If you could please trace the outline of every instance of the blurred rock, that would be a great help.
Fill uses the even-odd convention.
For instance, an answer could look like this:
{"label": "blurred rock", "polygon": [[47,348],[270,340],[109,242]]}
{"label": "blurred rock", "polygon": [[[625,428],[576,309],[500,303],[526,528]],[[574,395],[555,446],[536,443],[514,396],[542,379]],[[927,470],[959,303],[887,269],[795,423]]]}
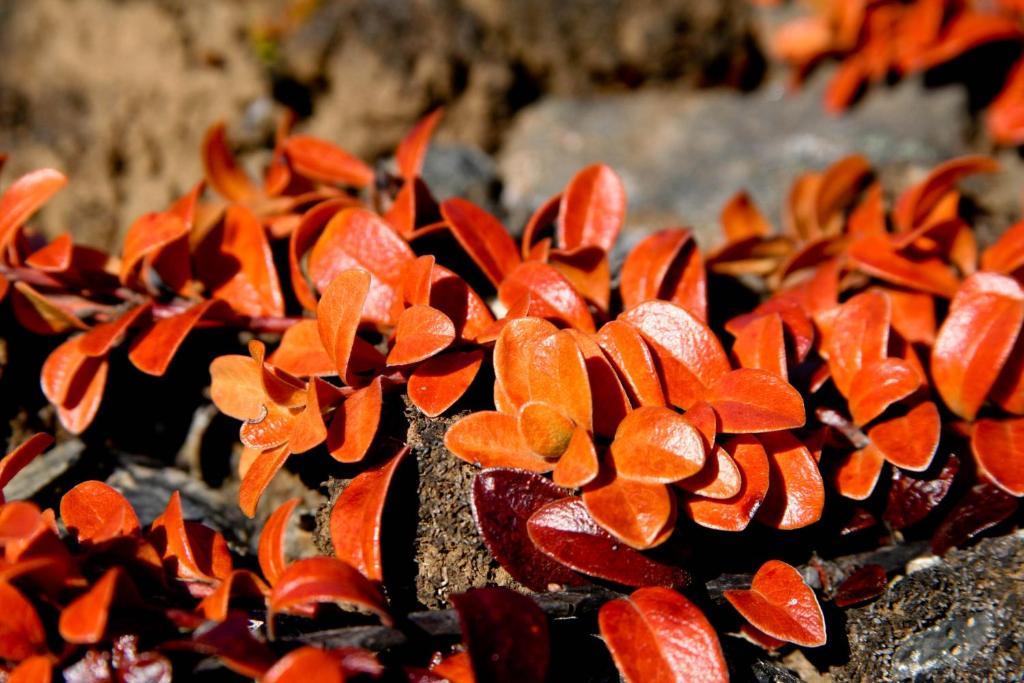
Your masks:
{"label": "blurred rock", "polygon": [[[828,73],[820,73],[800,92],[788,94],[780,82],[771,82],[749,95],[726,90],[694,94],[677,91],[646,91],[625,95],[598,95],[582,98],[549,98],[520,112],[498,157],[504,184],[503,201],[518,226],[534,208],[562,188],[579,168],[600,161],[611,165],[623,177],[629,199],[628,229],[638,234],[679,223],[693,225],[705,247],[717,238],[719,211],[726,200],[736,191],[745,187],[774,220],[794,178],[803,171],[822,168],[844,155],[861,152],[878,165],[929,165],[965,151],[963,124],[964,96],[958,88],[928,90],[912,79],[892,88],[874,88],[860,105],[839,119],[825,114],[820,101]],[[635,234],[622,241],[635,241]]]}
{"label": "blurred rock", "polygon": [[984,540],[972,547],[950,552],[946,557],[904,577],[893,585],[875,603],[845,611],[850,652],[849,662],[829,670],[836,680],[908,680],[925,681],[1016,680],[1024,668],[1024,642],[1020,635],[1020,625],[1024,619],[1024,537],[1018,532],[1012,535]]}
{"label": "blurred rock", "polygon": [[486,208],[493,213],[500,212],[499,195],[501,184],[494,159],[475,146],[439,143],[431,146],[424,163],[423,178],[439,202],[454,197],[464,198]]}

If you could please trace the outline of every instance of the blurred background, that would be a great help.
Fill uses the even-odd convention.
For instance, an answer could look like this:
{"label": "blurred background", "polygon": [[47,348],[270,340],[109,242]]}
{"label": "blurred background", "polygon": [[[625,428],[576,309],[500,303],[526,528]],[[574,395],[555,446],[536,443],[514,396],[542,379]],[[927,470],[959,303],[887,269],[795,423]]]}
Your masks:
{"label": "blurred background", "polygon": [[[0,150],[11,154],[5,179],[40,166],[53,166],[70,175],[70,185],[47,207],[39,223],[52,233],[68,230],[88,244],[112,249],[135,216],[164,206],[201,177],[200,142],[209,125],[224,119],[233,144],[256,170],[262,165],[277,121],[286,107],[299,113],[298,129],[331,140],[370,161],[385,157],[417,118],[441,104],[447,112],[428,164],[427,179],[440,199],[458,193],[489,206],[517,229],[528,212],[564,185],[578,168],[595,160],[610,163],[624,177],[630,197],[629,227],[634,233],[678,223],[692,224],[707,245],[723,201],[745,187],[774,216],[795,174],[825,165],[848,153],[863,152],[899,185],[903,176],[956,154],[988,149],[977,131],[966,89],[939,79],[910,78],[871,91],[843,118],[827,115],[820,102],[833,65],[816,70],[800,90],[789,93],[786,68],[772,63],[766,46],[775,27],[806,9],[793,4],[762,8],[746,0],[515,0],[0,0]],[[1017,213],[1018,156],[1006,153],[1010,173],[989,181],[985,212],[997,230]]]}

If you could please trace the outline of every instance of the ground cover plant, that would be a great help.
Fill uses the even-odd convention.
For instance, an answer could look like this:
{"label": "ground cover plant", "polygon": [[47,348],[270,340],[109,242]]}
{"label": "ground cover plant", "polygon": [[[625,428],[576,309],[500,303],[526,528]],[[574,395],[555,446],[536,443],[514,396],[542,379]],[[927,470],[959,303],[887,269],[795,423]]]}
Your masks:
{"label": "ground cover plant", "polygon": [[[52,510],[26,500],[0,506],[0,654],[11,680],[160,680],[229,671],[261,680],[542,680],[561,651],[543,594],[600,586],[595,627],[625,680],[727,680],[726,643],[736,632],[767,650],[823,647],[836,637],[829,614],[881,595],[892,571],[866,560],[838,587],[814,573],[814,557],[923,537],[939,555],[993,527],[1012,525],[1024,487],[1024,290],[1024,222],[1011,227],[993,245],[978,246],[957,187],[961,178],[998,169],[988,157],[963,157],[942,164],[890,202],[866,160],[855,155],[794,179],[778,231],[742,190],[723,207],[721,244],[704,254],[687,228],[670,228],[642,238],[613,273],[610,256],[625,223],[628,197],[613,168],[584,167],[513,236],[497,218],[462,198],[436,200],[420,174],[438,112],[417,124],[397,150],[393,169],[374,169],[328,142],[291,132],[285,121],[262,183],[245,174],[216,125],[203,146],[206,180],[168,208],[139,218],[117,256],[75,245],[67,234],[47,243],[28,227],[32,214],[65,183],[57,171],[36,171],[13,182],[0,198],[0,287],[20,324],[35,334],[64,336],[39,370],[43,390],[67,432],[84,432],[103,409],[105,392],[132,392],[132,378],[109,376],[111,354],[125,354],[137,370],[174,379],[174,356],[187,337],[225,328],[245,332],[236,353],[209,358],[210,398],[221,412],[239,421],[238,507],[251,518],[280,470],[338,466],[350,475],[320,528],[334,555],[291,557],[286,545],[298,498],[277,507],[262,526],[255,558],[228,546],[222,531],[186,518],[178,495],[145,527],[122,494],[99,480],[76,483]],[[327,627],[382,625],[413,634],[418,623],[398,608],[389,585],[387,508],[412,505],[388,493],[411,450],[391,416],[406,400],[424,421],[443,420],[449,455],[480,467],[472,486],[471,514],[488,550],[522,590],[484,586],[452,597],[462,644],[427,639],[427,648],[379,652],[304,636]],[[0,487],[49,447],[53,438],[37,433],[0,459]],[[713,600],[709,580],[740,574]]]}

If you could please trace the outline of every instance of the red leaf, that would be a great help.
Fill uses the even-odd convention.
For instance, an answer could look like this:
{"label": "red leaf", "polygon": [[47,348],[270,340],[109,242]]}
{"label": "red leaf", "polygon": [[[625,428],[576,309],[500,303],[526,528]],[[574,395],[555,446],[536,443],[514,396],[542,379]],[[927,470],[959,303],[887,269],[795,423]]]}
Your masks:
{"label": "red leaf", "polygon": [[383,581],[381,541],[382,516],[389,486],[394,473],[409,450],[407,446],[400,449],[386,461],[357,475],[335,501],[330,518],[330,532],[335,555],[357,569],[366,577],[375,581]]}
{"label": "red leaf", "polygon": [[358,268],[366,270],[372,276],[362,311],[363,319],[377,325],[393,325],[392,309],[396,300],[404,266],[416,257],[407,243],[375,213],[361,208],[348,208],[332,217],[309,255],[309,273],[312,280],[323,293],[342,271]]}
{"label": "red leaf", "polygon": [[444,112],[443,108],[438,108],[418,121],[401,142],[396,150],[395,155],[400,174],[407,181],[420,175],[431,137]]}
{"label": "red leaf", "polygon": [[365,187],[371,184],[374,178],[374,171],[358,158],[333,144],[321,139],[304,135],[292,135],[283,141],[283,150],[295,172],[313,180],[327,183]]}
{"label": "red leaf", "polygon": [[21,326],[36,334],[45,335],[54,335],[77,329],[82,330],[87,329],[87,325],[74,313],[71,306],[75,303],[88,305],[85,301],[73,295],[56,298],[61,295],[46,296],[42,294],[23,281],[14,282],[14,287],[11,298],[12,307],[16,317]]}
{"label": "red leaf", "polygon": [[287,560],[285,554],[285,543],[289,519],[300,501],[300,498],[292,498],[279,506],[267,519],[262,528],[260,535],[258,549],[258,560],[261,571],[268,584],[274,586],[287,566]]}
{"label": "red leaf", "polygon": [[932,351],[931,372],[935,388],[952,411],[969,420],[974,418],[992,388],[1012,350],[1014,342],[1024,320],[1024,296],[1019,285],[1012,279],[992,273],[977,273],[966,280],[952,301],[949,312],[939,331]]}
{"label": "red leaf", "polygon": [[706,455],[703,436],[683,416],[667,407],[640,407],[629,414],[620,423],[611,446],[611,452],[619,477],[652,484],[674,482],[695,475],[704,465]]}
{"label": "red leaf", "polygon": [[666,402],[652,353],[641,335],[632,325],[619,321],[610,321],[601,328],[596,339],[614,366],[625,388],[629,394],[634,406],[665,406]]}
{"label": "red leaf", "polygon": [[608,255],[601,248],[590,246],[583,246],[570,251],[556,250],[551,252],[548,260],[551,265],[568,280],[581,296],[600,311],[607,312],[610,302],[610,288],[611,276]]}
{"label": "red leaf", "polygon": [[598,478],[584,489],[583,499],[589,513],[600,526],[633,548],[646,549],[664,542],[674,530],[676,497],[664,484],[651,484],[627,479],[617,475],[613,468],[607,467]]}
{"label": "red leaf", "polygon": [[574,586],[584,583],[581,577],[561,564],[553,561],[542,553],[527,534],[527,522],[535,512],[546,504],[562,499],[567,493],[539,474],[513,469],[487,469],[477,474],[473,482],[471,505],[477,528],[488,549],[498,562],[518,581],[533,591],[546,591],[551,585]]}
{"label": "red leaf", "polygon": [[[493,355],[493,363],[495,375],[495,405],[504,412],[516,413],[521,405],[530,400],[529,369],[534,349],[544,340],[557,332],[557,328],[550,323],[539,318],[528,317],[511,320],[503,327],[496,340]],[[498,395],[506,399],[504,404]]]}
{"label": "red leaf", "polygon": [[563,330],[540,341],[534,348],[526,351],[532,354],[528,368],[529,393],[531,400],[545,402],[559,409],[577,424],[591,432],[593,425],[593,408],[591,387],[584,356],[572,332]]}
{"label": "red leaf", "polygon": [[47,398],[56,405],[61,423],[70,433],[79,434],[87,428],[97,413],[104,391],[109,365],[107,358],[91,358],[84,355],[78,345],[81,337],[73,337],[54,350],[43,365],[41,380],[42,389]]}
{"label": "red leaf", "polygon": [[365,456],[375,437],[379,426],[383,400],[382,380],[378,377],[368,385],[354,392],[337,408],[327,435],[327,446],[331,455],[340,462],[348,463],[361,461]]}
{"label": "red leaf", "polygon": [[199,321],[213,311],[217,301],[210,299],[195,304],[184,312],[159,320],[146,330],[138,335],[132,345],[129,356],[130,361],[141,371],[154,376],[162,376],[182,343]]}
{"label": "red leaf", "polygon": [[340,658],[335,652],[311,646],[303,646],[292,651],[277,661],[260,679],[262,683],[302,683],[315,680],[319,683],[343,683],[348,680],[341,666]]}
{"label": "red leaf", "polygon": [[508,414],[490,411],[482,411],[465,416],[451,426],[445,435],[445,446],[456,456],[468,462],[485,467],[514,467],[534,472],[544,473],[552,470],[555,465],[534,453],[529,447],[519,432],[516,417]]}
{"label": "red leaf", "polygon": [[979,468],[990,477],[993,483],[1006,492],[1017,497],[1024,496],[1024,437],[1024,419],[1014,419],[1000,420],[982,419],[975,424],[971,439],[971,448]]}
{"label": "red leaf", "polygon": [[288,443],[274,447],[259,454],[248,468],[243,477],[239,490],[239,507],[246,516],[253,517],[260,499],[270,482],[284,464],[291,453]]}
{"label": "red leaf", "polygon": [[388,366],[407,365],[420,362],[436,355],[452,344],[456,337],[455,327],[452,321],[443,313],[429,306],[417,305],[406,309],[399,317],[395,333],[395,343],[387,357]]}
{"label": "red leaf", "polygon": [[622,182],[611,168],[601,164],[587,167],[576,174],[563,193],[556,225],[556,231],[559,247],[563,249],[572,249],[582,246],[596,246],[607,252],[611,250],[623,225],[626,211],[626,193]]}
{"label": "red leaf", "polygon": [[[995,242],[984,251],[981,256],[981,270],[1009,275],[1024,266],[1024,220],[1006,229]],[[1020,74],[1024,74],[1023,69]]]}
{"label": "red leaf", "polygon": [[51,169],[39,169],[22,176],[10,185],[0,197],[0,250],[10,250],[17,231],[30,217],[67,183],[67,178],[58,171]]}
{"label": "red leaf", "polygon": [[306,310],[316,310],[317,301],[302,266],[302,259],[334,216],[345,208],[353,206],[351,200],[342,198],[325,200],[307,210],[303,215],[298,225],[293,229],[289,238],[289,270],[292,287],[298,301]]}
{"label": "red leaf", "polygon": [[11,661],[19,661],[44,651],[46,647],[46,633],[35,608],[17,589],[4,581],[0,581],[0,611],[5,616],[0,621],[0,658]]}
{"label": "red leaf", "polygon": [[547,617],[532,599],[508,588],[489,587],[471,589],[465,593],[453,595],[451,600],[458,614],[463,636],[477,680],[498,683],[517,683],[521,681],[543,681],[547,673],[550,651]]}
{"label": "red leaf", "polygon": [[714,629],[700,610],[686,598],[668,588],[641,588],[628,598],[610,601],[601,607],[599,614],[600,631],[624,680],[628,683],[645,683],[649,681],[680,682],[699,681],[708,683],[729,680],[728,669]]}
{"label": "red leaf", "polygon": [[234,570],[218,584],[214,590],[202,599],[196,609],[205,619],[220,622],[225,621],[228,617],[232,601],[237,598],[241,598],[251,603],[257,603],[261,606],[269,588],[258,576],[247,570]]}
{"label": "red leaf", "polygon": [[515,244],[501,223],[492,215],[468,201],[454,197],[441,203],[441,213],[458,242],[493,284],[497,287],[514,271],[521,260]]}
{"label": "red leaf", "polygon": [[314,557],[293,562],[281,575],[268,600],[268,621],[277,613],[304,614],[309,607],[319,603],[335,603],[343,606],[348,605],[377,614],[385,625],[391,625],[392,621],[379,590],[367,579],[354,568],[339,559],[327,557]]}
{"label": "red leaf", "polygon": [[707,387],[730,369],[727,357],[714,333],[703,323],[683,308],[672,303],[657,301],[648,301],[621,315],[620,319],[636,327],[650,346],[658,363],[660,373],[667,389],[668,397],[672,404],[685,410],[702,398]]}
{"label": "red leaf", "polygon": [[317,307],[317,322],[322,344],[327,353],[333,360],[339,376],[346,379],[348,372],[348,367],[358,327],[372,281],[371,276],[365,270],[353,269],[340,272],[324,290]]}
{"label": "red leaf", "polygon": [[725,590],[723,596],[755,627],[773,637],[807,647],[817,647],[825,644],[827,639],[823,614],[814,593],[804,582],[798,571],[784,562],[772,560],[763,565],[756,573],[750,590]]}
{"label": "red leaf", "polygon": [[835,593],[834,603],[841,608],[870,601],[884,593],[887,581],[885,569],[881,566],[876,564],[868,564],[859,568],[838,586]]}
{"label": "red leaf", "polygon": [[548,319],[591,334],[595,331],[594,321],[586,302],[566,278],[550,265],[538,262],[526,262],[515,267],[500,284],[498,291],[500,299],[505,306],[510,308],[527,295],[531,296],[531,314]]}
{"label": "red leaf", "polygon": [[53,666],[49,657],[41,655],[34,655],[24,660],[15,668],[11,671],[8,679],[8,683],[51,683],[52,679],[52,670]]}
{"label": "red leaf", "polygon": [[148,213],[140,216],[130,227],[124,238],[119,278],[122,284],[130,285],[137,267],[148,257],[154,256],[174,242],[188,235],[190,228],[179,215],[168,211]]}
{"label": "red leaf", "polygon": [[119,566],[109,570],[85,593],[74,600],[62,611],[59,622],[59,631],[62,638],[69,643],[82,644],[92,644],[100,642],[104,636],[107,626],[111,609],[115,607],[115,594],[120,593],[119,584],[129,581]]}
{"label": "red leaf", "polygon": [[772,373],[761,370],[742,368],[719,376],[708,388],[705,399],[714,409],[719,419],[719,430],[724,433],[770,432],[801,427],[805,422],[803,398],[786,380]]}
{"label": "red leaf", "polygon": [[222,197],[235,202],[243,202],[259,193],[258,189],[238,165],[231,151],[227,145],[225,124],[221,122],[211,127],[207,132],[203,142],[203,162],[207,181]]}
{"label": "red leaf", "polygon": [[753,237],[767,237],[772,231],[772,226],[746,191],[740,191],[731,197],[726,203],[721,212],[720,219],[726,238],[730,242],[736,242]]}
{"label": "red leaf", "polygon": [[896,285],[926,292],[947,298],[951,297],[955,294],[958,283],[956,276],[944,262],[932,256],[918,256],[912,257],[898,252],[887,235],[876,235],[872,234],[859,238],[850,245],[848,252],[852,265],[866,274]]}
{"label": "red leaf", "polygon": [[896,358],[886,358],[863,366],[852,378],[849,388],[849,407],[855,422],[859,425],[865,425],[883,413],[889,406],[913,394],[923,384],[923,378],[909,362]]}
{"label": "red leaf", "polygon": [[888,350],[891,307],[888,297],[883,291],[873,290],[856,295],[841,306],[835,316],[833,324],[825,340],[825,347],[832,378],[838,390],[845,396],[849,396],[852,381],[863,368],[886,358]]}
{"label": "red leaf", "polygon": [[821,519],[825,498],[824,486],[817,463],[810,451],[788,432],[775,432],[758,436],[767,453],[770,473],[768,492],[757,514],[758,520],[772,527],[785,530],[803,528]]}
{"label": "red leaf", "polygon": [[661,230],[645,238],[628,254],[621,270],[621,283],[620,287],[624,308],[629,310],[648,300],[659,299],[670,301],[683,307],[704,322],[707,316],[706,274],[703,260],[690,231],[684,228]]}
{"label": "red leaf", "polygon": [[407,386],[407,391],[410,401],[422,412],[429,417],[436,417],[446,411],[464,395],[475,378],[483,362],[484,354],[482,350],[476,349],[468,351],[455,351],[438,355],[418,365],[410,375]]}
{"label": "red leaf", "polygon": [[312,319],[302,320],[288,328],[283,335],[280,344],[267,360],[280,370],[299,377],[303,377],[333,375],[337,372],[334,359],[326,351],[320,336],[318,322]]}
{"label": "red leaf", "polygon": [[916,405],[905,415],[888,419],[873,426],[868,432],[868,436],[887,461],[898,467],[913,471],[925,471],[930,465],[939,443],[941,428],[941,419],[936,405],[929,401]]}
{"label": "red leaf", "polygon": [[98,325],[82,335],[79,344],[79,348],[85,355],[98,357],[106,355],[112,348],[121,344],[128,330],[142,317],[151,312],[152,304],[149,300],[141,304],[129,309],[112,321]]}
{"label": "red leaf", "polygon": [[560,564],[587,575],[628,586],[687,586],[690,582],[690,576],[685,570],[656,561],[620,542],[596,523],[580,498],[563,498],[544,505],[532,513],[526,526],[530,539],[537,549]]}
{"label": "red leaf", "polygon": [[136,534],[140,528],[139,521],[131,505],[121,493],[101,481],[85,481],[75,486],[62,497],[60,503],[60,516],[68,530],[77,537],[79,543],[99,544],[118,537]]}
{"label": "red leaf", "polygon": [[687,496],[683,502],[683,509],[688,516],[701,526],[728,531],[741,531],[746,528],[762,504],[769,487],[769,463],[765,450],[759,441],[752,436],[741,435],[728,439],[722,446],[731,457],[741,476],[740,490],[730,498],[720,500],[702,497]]}
{"label": "red leaf", "polygon": [[584,428],[577,426],[573,432],[568,445],[558,461],[553,473],[553,480],[557,485],[567,488],[579,488],[591,483],[599,475],[600,463],[591,436]]}
{"label": "red leaf", "polygon": [[891,485],[883,518],[895,529],[903,529],[923,520],[930,512],[941,504],[950,490],[960,468],[960,460],[951,453],[939,472],[932,478],[925,478],[905,472],[898,468],[893,468]]}
{"label": "red leaf", "polygon": [[679,488],[707,498],[718,499],[728,499],[734,497],[740,492],[742,484],[742,476],[737,466],[725,448],[720,445],[713,445],[702,471],[690,477],[675,483]]}
{"label": "red leaf", "polygon": [[900,231],[908,231],[917,226],[922,219],[926,218],[944,196],[964,177],[978,173],[990,173],[999,170],[998,162],[990,157],[980,155],[959,157],[948,161],[934,168],[925,179],[903,193],[899,198],[893,213],[893,218]]}
{"label": "red leaf", "polygon": [[1008,519],[1018,510],[1019,500],[1004,491],[999,487],[987,481],[981,481],[968,490],[937,528],[931,540],[932,553],[942,556],[952,548],[964,545],[968,540]]}

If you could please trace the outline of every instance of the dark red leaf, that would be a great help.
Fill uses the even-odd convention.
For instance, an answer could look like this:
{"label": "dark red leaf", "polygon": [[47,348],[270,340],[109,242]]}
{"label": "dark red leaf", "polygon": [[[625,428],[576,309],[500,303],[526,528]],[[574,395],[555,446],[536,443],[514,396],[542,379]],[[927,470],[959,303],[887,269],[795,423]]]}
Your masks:
{"label": "dark red leaf", "polygon": [[937,528],[931,539],[931,549],[937,555],[943,555],[951,549],[962,545],[979,534],[1003,522],[1015,513],[1019,506],[1019,500],[988,481],[981,481],[968,490]]}
{"label": "dark red leaf", "polygon": [[932,478],[927,478],[918,474],[909,473],[897,468],[892,469],[892,478],[886,507],[883,517],[894,529],[904,529],[922,520],[944,501],[954,482],[960,467],[960,462],[956,455],[950,454],[939,472]]}
{"label": "dark red leaf", "polygon": [[884,592],[887,582],[885,569],[878,564],[869,564],[859,568],[838,586],[833,599],[834,603],[841,608],[866,602],[879,596]]}
{"label": "dark red leaf", "polygon": [[489,587],[471,589],[465,593],[453,595],[451,600],[459,616],[463,636],[477,680],[498,683],[518,683],[522,681],[542,681],[546,677],[550,653],[550,647],[547,617],[531,598],[506,588]]}

